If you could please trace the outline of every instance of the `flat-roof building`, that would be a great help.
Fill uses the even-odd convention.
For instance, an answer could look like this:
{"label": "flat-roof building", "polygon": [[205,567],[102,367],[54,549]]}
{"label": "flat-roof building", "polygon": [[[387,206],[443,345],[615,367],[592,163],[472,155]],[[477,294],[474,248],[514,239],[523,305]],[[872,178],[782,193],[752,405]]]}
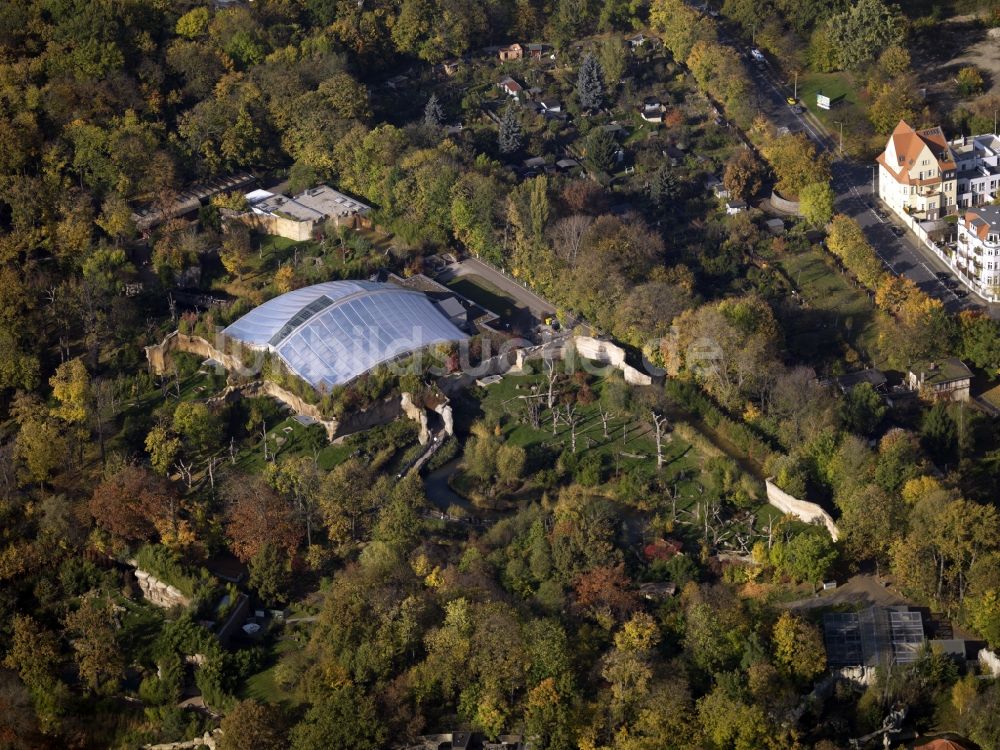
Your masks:
{"label": "flat-roof building", "polygon": [[354,229],[370,226],[371,207],[324,184],[310,189],[291,197],[264,190],[255,190],[245,195],[250,208],[249,213],[243,215],[253,226],[261,231],[299,241],[310,239],[317,227],[329,220],[337,226],[347,226]]}
{"label": "flat-roof building", "polygon": [[830,667],[873,666],[887,667],[898,664],[910,663],[916,660],[925,641],[922,612],[903,606],[885,607],[873,606],[856,612],[837,612],[825,614],[823,618],[824,641],[827,655],[827,661]]}

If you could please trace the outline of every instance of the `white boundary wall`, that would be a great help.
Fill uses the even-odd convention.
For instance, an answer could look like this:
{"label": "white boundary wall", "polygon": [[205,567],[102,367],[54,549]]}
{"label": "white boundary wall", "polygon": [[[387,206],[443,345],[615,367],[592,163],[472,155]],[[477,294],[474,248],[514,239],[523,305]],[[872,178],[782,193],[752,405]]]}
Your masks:
{"label": "white boundary wall", "polygon": [[793,516],[807,523],[818,523],[824,525],[835,542],[839,539],[839,531],[830,515],[818,505],[814,503],[797,499],[779,488],[773,483],[772,478],[767,478],[765,482],[767,498],[769,503],[780,510]]}

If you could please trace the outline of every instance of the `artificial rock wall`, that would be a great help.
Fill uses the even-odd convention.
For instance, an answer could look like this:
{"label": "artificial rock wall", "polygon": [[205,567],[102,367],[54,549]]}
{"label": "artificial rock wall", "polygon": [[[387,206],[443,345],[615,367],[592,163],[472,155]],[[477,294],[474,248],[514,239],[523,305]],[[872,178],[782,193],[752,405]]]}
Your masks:
{"label": "artificial rock wall", "polygon": [[978,660],[984,672],[988,672],[992,677],[1000,677],[1000,657],[995,653],[983,647],[978,653]]}
{"label": "artificial rock wall", "polygon": [[[590,360],[611,365],[622,371],[625,381],[631,385],[646,386],[651,385],[653,381],[651,376],[638,370],[627,363],[625,350],[611,341],[602,340],[587,336],[574,336],[571,345],[576,351],[578,355]],[[563,357],[567,353],[564,348]]]}
{"label": "artificial rock wall", "polygon": [[169,369],[170,357],[171,353],[175,351],[189,352],[208,359],[212,359],[218,362],[229,371],[243,370],[243,363],[235,356],[218,350],[202,337],[183,334],[178,331],[174,331],[166,336],[160,344],[145,347],[147,359],[154,374],[161,375]]}
{"label": "artificial rock wall", "polygon": [[135,569],[136,580],[145,599],[154,605],[166,608],[177,606],[187,607],[191,605],[192,601],[173,586],[162,581],[143,570]]}
{"label": "artificial rock wall", "polygon": [[817,504],[797,499],[781,489],[773,483],[772,478],[767,478],[765,483],[768,502],[780,510],[793,516],[807,523],[820,523],[825,526],[834,541],[838,540],[839,532],[831,516]]}

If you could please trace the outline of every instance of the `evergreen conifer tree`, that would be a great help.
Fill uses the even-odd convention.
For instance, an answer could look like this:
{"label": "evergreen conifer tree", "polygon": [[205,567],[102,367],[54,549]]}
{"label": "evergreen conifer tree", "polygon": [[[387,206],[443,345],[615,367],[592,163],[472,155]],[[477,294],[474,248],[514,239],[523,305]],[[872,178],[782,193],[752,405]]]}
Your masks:
{"label": "evergreen conifer tree", "polygon": [[605,91],[602,66],[594,55],[588,53],[582,61],[578,77],[577,92],[581,107],[586,110],[592,110],[599,109],[603,104]]}
{"label": "evergreen conifer tree", "polygon": [[674,173],[670,167],[663,165],[654,172],[650,181],[649,190],[650,198],[658,208],[662,209],[673,203],[680,196],[680,186]]}
{"label": "evergreen conifer tree", "polygon": [[501,153],[508,154],[515,152],[522,146],[523,131],[517,111],[513,103],[509,103],[504,109],[501,118],[499,130],[499,148]]}
{"label": "evergreen conifer tree", "polygon": [[618,145],[612,135],[602,128],[598,127],[591,131],[586,140],[586,159],[591,166],[601,171],[608,172],[614,167]]}
{"label": "evergreen conifer tree", "polygon": [[426,104],[424,111],[424,124],[430,128],[439,128],[443,124],[444,116],[442,108],[436,95],[432,94]]}

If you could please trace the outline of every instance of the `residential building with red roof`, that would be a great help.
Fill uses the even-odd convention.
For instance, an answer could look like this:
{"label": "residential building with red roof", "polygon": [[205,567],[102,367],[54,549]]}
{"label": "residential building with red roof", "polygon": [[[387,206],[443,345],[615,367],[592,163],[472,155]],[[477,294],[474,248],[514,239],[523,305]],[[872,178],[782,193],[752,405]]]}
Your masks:
{"label": "residential building with red roof", "polygon": [[899,216],[911,216],[919,220],[935,220],[958,209],[957,166],[951,148],[940,127],[917,131],[904,121],[900,121],[887,142],[886,148],[876,159],[879,166],[879,195]]}

